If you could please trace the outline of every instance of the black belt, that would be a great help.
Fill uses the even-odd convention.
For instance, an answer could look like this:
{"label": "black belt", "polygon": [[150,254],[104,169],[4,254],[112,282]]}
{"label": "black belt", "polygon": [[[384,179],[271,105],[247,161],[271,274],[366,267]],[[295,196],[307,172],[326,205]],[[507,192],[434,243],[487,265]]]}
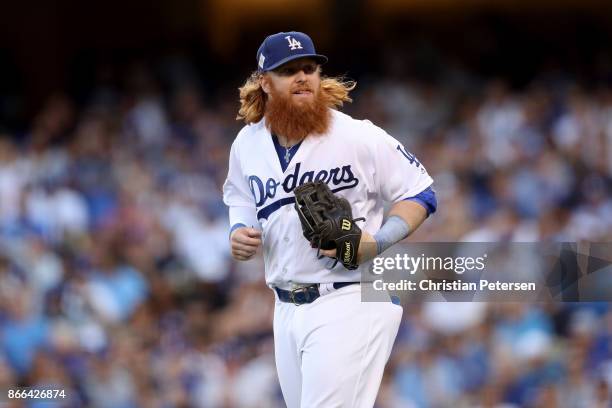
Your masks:
{"label": "black belt", "polygon": [[[295,305],[299,305],[311,303],[321,296],[319,289],[319,284],[313,284],[311,285],[297,288],[293,290],[285,290],[278,288],[274,288],[278,295],[280,301],[288,303],[294,303]],[[347,286],[360,283],[361,282],[340,282],[332,284],[335,290]]]}

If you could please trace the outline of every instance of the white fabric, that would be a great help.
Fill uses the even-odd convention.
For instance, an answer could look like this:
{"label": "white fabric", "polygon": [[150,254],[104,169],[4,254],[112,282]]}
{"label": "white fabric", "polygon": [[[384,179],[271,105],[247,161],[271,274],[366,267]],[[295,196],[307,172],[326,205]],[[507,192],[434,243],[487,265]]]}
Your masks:
{"label": "white fabric", "polygon": [[253,210],[252,206],[233,206],[229,208],[229,212],[230,226],[233,226],[237,224],[242,224],[248,227],[253,227],[258,226],[258,223],[255,212]]}
{"label": "white fabric", "polygon": [[361,302],[360,285],[350,285],[323,296],[312,303],[298,306],[276,301],[274,319],[275,356],[282,392],[288,408],[309,408],[320,407],[353,408],[370,407],[374,405],[385,367],[398,331],[403,311],[402,307],[389,302]]}

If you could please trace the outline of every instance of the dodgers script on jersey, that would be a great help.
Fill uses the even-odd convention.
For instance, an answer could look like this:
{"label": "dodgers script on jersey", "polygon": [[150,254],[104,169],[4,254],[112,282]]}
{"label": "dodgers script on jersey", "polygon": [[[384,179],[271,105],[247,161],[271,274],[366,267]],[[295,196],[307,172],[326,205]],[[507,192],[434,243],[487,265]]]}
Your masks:
{"label": "dodgers script on jersey", "polygon": [[331,125],[326,135],[309,135],[301,144],[284,171],[278,157],[272,136],[262,120],[258,123],[245,126],[239,133],[231,147],[228,176],[224,186],[224,203],[230,207],[230,223],[259,227],[262,233],[266,280],[268,285],[288,289],[293,284],[360,281],[361,269],[349,271],[340,264],[330,270],[332,262],[329,258],[317,259],[316,252],[303,237],[301,225],[294,207],[294,188],[309,181],[325,181],[333,192],[347,199],[351,205],[354,218],[365,217],[366,221],[359,224],[362,229],[373,234],[381,227],[385,202],[394,203],[417,195],[433,183],[424,166],[395,139],[380,128],[367,121],[356,120],[343,113],[333,110]]}

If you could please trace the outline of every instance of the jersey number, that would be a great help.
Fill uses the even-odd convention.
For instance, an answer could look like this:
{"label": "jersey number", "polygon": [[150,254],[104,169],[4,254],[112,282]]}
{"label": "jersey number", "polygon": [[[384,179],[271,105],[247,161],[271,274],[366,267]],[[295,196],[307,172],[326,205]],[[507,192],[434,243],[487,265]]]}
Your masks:
{"label": "jersey number", "polygon": [[420,167],[420,163],[417,159],[416,156],[411,153],[407,151],[400,145],[398,145],[396,149],[411,163],[409,164],[413,164],[418,168]]}

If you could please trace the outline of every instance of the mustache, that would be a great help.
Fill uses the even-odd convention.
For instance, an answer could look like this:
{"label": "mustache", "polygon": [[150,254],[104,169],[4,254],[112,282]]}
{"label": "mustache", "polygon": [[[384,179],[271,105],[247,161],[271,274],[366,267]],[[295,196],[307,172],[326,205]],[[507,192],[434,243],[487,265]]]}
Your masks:
{"label": "mustache", "polygon": [[296,87],[292,89],[291,88],[291,93],[299,92],[304,91],[306,91],[313,92],[313,88],[309,86],[306,85],[305,87],[304,85],[302,86]]}

